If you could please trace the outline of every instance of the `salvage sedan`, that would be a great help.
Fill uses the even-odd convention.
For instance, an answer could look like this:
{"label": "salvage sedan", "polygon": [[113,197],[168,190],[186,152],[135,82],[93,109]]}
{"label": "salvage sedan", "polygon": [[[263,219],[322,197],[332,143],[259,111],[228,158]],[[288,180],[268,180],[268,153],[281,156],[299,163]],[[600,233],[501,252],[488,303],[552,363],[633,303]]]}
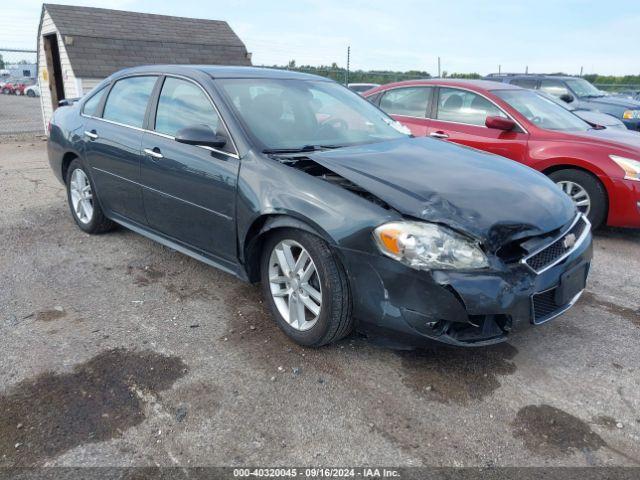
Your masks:
{"label": "salvage sedan", "polygon": [[118,224],[250,282],[261,282],[266,301],[278,325],[296,343],[315,347],[341,339],[354,329],[401,344],[420,345],[432,339],[455,345],[484,345],[504,341],[512,331],[529,324],[540,324],[561,314],[574,304],[585,287],[592,253],[590,225],[571,200],[541,173],[501,157],[427,138],[414,138],[378,108],[331,80],[299,73],[242,67],[151,66],[125,70],[110,76],[79,102],[57,109],[51,122],[48,150],[52,171],[66,185],[71,213],[79,228],[88,233],[104,233]]}

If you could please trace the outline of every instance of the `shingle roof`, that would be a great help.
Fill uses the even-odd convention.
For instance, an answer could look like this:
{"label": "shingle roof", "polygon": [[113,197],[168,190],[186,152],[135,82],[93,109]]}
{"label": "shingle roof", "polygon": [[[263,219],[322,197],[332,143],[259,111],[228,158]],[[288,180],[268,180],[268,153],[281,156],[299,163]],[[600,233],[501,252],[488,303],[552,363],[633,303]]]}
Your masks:
{"label": "shingle roof", "polygon": [[76,77],[93,78],[103,78],[120,69],[139,65],[163,63],[182,64],[205,64],[250,65],[245,45],[225,21],[187,18],[96,8],[49,4],[44,4],[42,9],[48,12],[61,35],[73,38],[64,43]]}

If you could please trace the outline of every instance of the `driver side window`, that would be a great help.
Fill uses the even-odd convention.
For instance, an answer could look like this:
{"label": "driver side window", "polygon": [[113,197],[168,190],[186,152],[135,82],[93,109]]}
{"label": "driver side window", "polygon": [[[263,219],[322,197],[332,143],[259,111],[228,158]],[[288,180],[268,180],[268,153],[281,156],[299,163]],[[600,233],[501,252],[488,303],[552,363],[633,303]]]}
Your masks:
{"label": "driver side window", "polygon": [[[200,87],[189,81],[175,78],[167,77],[164,82],[157,106],[154,131],[174,137],[178,132],[184,128],[200,125],[206,125],[216,134],[229,138],[227,133],[215,109],[207,96]],[[230,151],[231,146],[229,142],[222,150]]]}
{"label": "driver side window", "polygon": [[494,103],[479,95],[469,91],[450,88],[440,88],[438,103],[437,119],[439,120],[471,125],[484,126],[487,116],[498,116],[506,118],[506,115]]}
{"label": "driver side window", "polygon": [[569,91],[565,84],[561,81],[557,80],[543,79],[540,84],[540,90],[553,96],[559,98],[563,95],[569,94]]}

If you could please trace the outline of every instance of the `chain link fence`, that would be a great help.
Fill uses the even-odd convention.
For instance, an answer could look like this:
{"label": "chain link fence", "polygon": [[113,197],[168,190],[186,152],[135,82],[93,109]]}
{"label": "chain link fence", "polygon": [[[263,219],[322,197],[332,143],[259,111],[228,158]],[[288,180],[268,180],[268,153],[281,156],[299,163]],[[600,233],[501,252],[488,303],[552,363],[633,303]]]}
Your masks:
{"label": "chain link fence", "polygon": [[17,136],[28,134],[40,134],[44,133],[37,80],[38,76],[35,50],[15,49],[4,48],[0,47],[0,137]]}

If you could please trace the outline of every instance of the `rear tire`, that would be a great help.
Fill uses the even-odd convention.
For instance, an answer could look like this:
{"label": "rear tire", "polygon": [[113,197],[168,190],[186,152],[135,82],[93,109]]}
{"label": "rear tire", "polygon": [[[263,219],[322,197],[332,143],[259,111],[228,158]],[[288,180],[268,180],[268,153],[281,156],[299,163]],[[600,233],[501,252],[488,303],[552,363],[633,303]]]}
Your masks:
{"label": "rear tire", "polygon": [[[341,263],[327,243],[315,235],[296,229],[278,229],[266,239],[261,255],[261,277],[263,294],[272,314],[280,328],[295,342],[304,346],[317,347],[340,340],[350,333],[353,328],[350,293],[347,276]],[[314,313],[317,302],[309,303],[315,298],[320,300],[318,313]],[[304,272],[315,270],[308,279]],[[302,316],[296,308],[298,304],[302,305]],[[300,261],[304,254],[308,255],[308,260]],[[288,255],[283,252],[288,247]],[[289,265],[289,274],[285,271]],[[288,262],[282,258],[290,258]],[[282,269],[282,261],[286,265]],[[297,321],[300,317],[305,320]]]}
{"label": "rear tire", "polygon": [[95,188],[87,169],[78,158],[71,162],[67,171],[66,185],[67,187],[67,197],[72,216],[78,227],[87,233],[92,234],[100,234],[111,230],[115,227],[115,223],[106,217],[103,212],[97,197]]}
{"label": "rear tire", "polygon": [[[596,177],[584,171],[575,169],[563,169],[550,173],[549,178],[551,179],[568,194],[567,190],[571,190],[571,195],[578,209],[587,215],[588,220],[591,222],[593,231],[603,225],[606,220],[608,209],[608,198],[607,193],[604,187]],[[585,211],[584,205],[580,205],[587,198],[589,202],[588,212]],[[580,189],[585,192],[581,194]]]}
{"label": "rear tire", "polygon": [[35,92],[32,90],[28,90],[27,92],[27,96],[32,98],[35,97]]}

